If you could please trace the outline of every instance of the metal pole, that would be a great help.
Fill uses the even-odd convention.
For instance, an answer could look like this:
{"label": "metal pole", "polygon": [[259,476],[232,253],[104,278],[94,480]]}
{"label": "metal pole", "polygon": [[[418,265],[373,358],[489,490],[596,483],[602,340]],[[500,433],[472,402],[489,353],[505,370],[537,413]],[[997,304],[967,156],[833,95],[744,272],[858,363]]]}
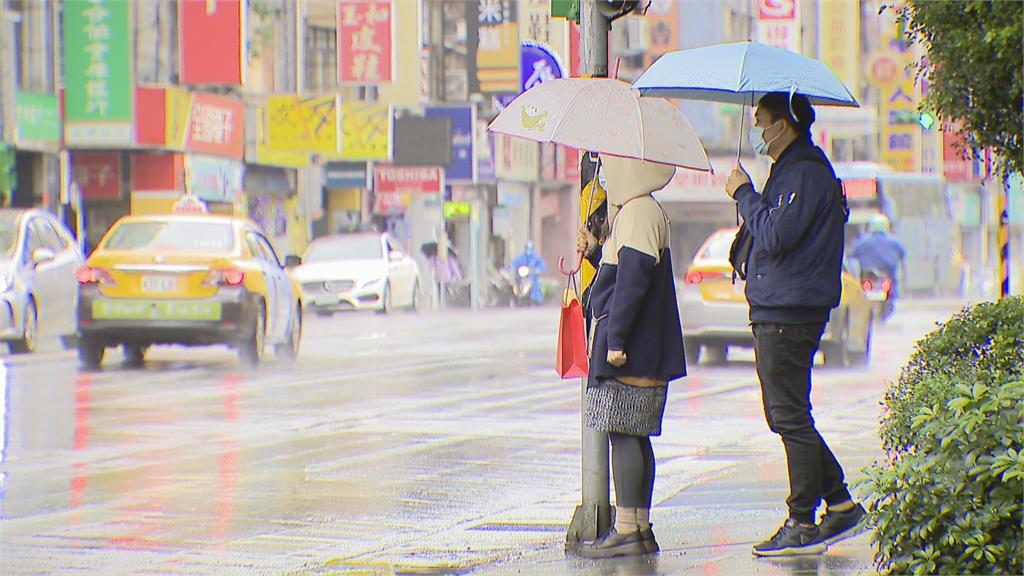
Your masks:
{"label": "metal pole", "polygon": [[[582,503],[575,511],[566,538],[566,549],[574,552],[583,541],[595,539],[606,531],[611,523],[609,464],[609,447],[607,434],[587,427],[582,421],[581,413],[582,443]],[[601,11],[597,0],[580,0],[580,19],[581,31],[580,46],[582,75],[590,77],[608,77],[608,36],[610,29],[610,21]],[[582,379],[581,397],[585,402],[586,388],[586,379]]]}
{"label": "metal pole", "polygon": [[1010,296],[1010,255],[1009,206],[1010,200],[1009,195],[1010,189],[1009,174],[1003,176],[1003,188],[997,196],[997,208],[999,221],[998,226],[998,264],[1000,288],[999,298],[1004,299]]}

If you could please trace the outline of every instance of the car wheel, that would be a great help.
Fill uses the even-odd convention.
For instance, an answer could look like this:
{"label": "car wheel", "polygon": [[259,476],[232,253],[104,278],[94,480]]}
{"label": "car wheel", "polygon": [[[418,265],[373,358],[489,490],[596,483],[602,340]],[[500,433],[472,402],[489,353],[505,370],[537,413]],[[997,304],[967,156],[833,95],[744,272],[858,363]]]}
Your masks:
{"label": "car wheel", "polygon": [[137,368],[143,366],[147,349],[147,347],[142,345],[128,345],[126,344],[122,346],[125,359],[125,364],[130,367]]}
{"label": "car wheel", "polygon": [[849,365],[850,361],[848,348],[849,330],[849,312],[847,311],[843,321],[836,333],[835,340],[827,343],[822,348],[825,365],[834,368],[841,368]]}
{"label": "car wheel", "polygon": [[713,345],[705,345],[708,360],[710,363],[719,365],[727,363],[728,355],[728,346],[723,344],[717,344]]}
{"label": "car wheel", "polygon": [[684,350],[686,363],[692,365],[696,365],[699,363],[701,355],[701,345],[700,341],[689,339],[684,339]]}
{"label": "car wheel", "polygon": [[34,352],[36,348],[38,333],[38,317],[37,308],[34,300],[30,299],[26,307],[24,317],[24,327],[22,337],[19,339],[11,342],[9,346],[12,353],[19,354],[26,354]]}
{"label": "car wheel", "polygon": [[278,359],[289,362],[294,361],[298,354],[300,346],[302,333],[302,322],[301,309],[297,307],[293,312],[289,329],[288,338],[286,342],[275,346],[275,353]]}
{"label": "car wheel", "polygon": [[393,311],[393,307],[391,293],[391,287],[389,283],[385,285],[385,287],[382,296],[382,302],[381,307],[376,311],[380,314],[386,315],[391,313]]}
{"label": "car wheel", "polygon": [[255,368],[261,362],[264,352],[265,347],[266,315],[265,308],[261,303],[257,309],[256,316],[253,322],[254,326],[252,335],[244,339],[238,346],[238,352],[240,363],[247,368]]}
{"label": "car wheel", "polygon": [[863,351],[850,352],[849,355],[850,365],[855,366],[865,366],[869,364],[870,358],[870,353],[873,335],[874,318],[873,314],[869,316]]}
{"label": "car wheel", "polygon": [[105,354],[105,347],[91,338],[84,336],[79,339],[78,346],[78,353],[81,365],[87,369],[98,369],[102,362]]}

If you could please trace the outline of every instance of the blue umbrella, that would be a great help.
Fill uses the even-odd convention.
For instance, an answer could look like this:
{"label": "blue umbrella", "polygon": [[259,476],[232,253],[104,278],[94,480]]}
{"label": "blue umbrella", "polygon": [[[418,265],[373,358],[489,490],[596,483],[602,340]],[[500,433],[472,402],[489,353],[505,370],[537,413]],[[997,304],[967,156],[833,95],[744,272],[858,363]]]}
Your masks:
{"label": "blue umbrella", "polygon": [[660,58],[635,81],[634,86],[644,95],[738,104],[752,104],[765,94],[771,92],[796,93],[806,95],[812,104],[859,107],[858,102],[838,77],[823,63],[790,51],[755,42],[744,42],[712,45],[668,53]]}

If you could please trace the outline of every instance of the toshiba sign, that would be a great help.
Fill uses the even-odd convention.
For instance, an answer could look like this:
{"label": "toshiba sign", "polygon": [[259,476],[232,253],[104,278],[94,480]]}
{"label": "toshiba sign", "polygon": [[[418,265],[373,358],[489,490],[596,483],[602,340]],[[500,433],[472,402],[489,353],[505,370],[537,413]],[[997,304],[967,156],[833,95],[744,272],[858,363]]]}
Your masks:
{"label": "toshiba sign", "polygon": [[377,193],[389,193],[393,192],[431,194],[439,194],[443,192],[444,180],[443,176],[444,172],[443,167],[404,166],[398,166],[387,164],[376,164],[374,168],[374,188]]}

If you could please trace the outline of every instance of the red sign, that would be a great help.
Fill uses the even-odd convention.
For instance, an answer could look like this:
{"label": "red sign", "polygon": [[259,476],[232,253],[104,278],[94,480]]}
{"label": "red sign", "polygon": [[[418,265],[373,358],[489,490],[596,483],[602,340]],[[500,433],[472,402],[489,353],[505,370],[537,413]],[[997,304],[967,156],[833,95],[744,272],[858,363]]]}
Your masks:
{"label": "red sign", "polygon": [[145,146],[164,147],[166,143],[166,90],[162,88],[151,88],[135,87],[135,119],[136,145]]}
{"label": "red sign", "polygon": [[400,192],[375,192],[374,213],[379,214],[392,214],[404,212],[406,205],[406,199],[407,195]]}
{"label": "red sign", "polygon": [[393,50],[393,36],[392,32],[393,14],[391,1],[386,0],[340,0],[338,6],[337,41],[338,55],[338,74],[339,84],[375,84],[388,83],[393,80],[392,58]]}
{"label": "red sign", "polygon": [[182,84],[242,84],[244,80],[245,51],[243,27],[243,0],[180,0],[179,5],[179,15],[180,29],[179,40],[181,79]]}
{"label": "red sign", "polygon": [[796,16],[796,0],[758,0],[759,20],[794,20]]}
{"label": "red sign", "polygon": [[964,148],[964,140],[959,132],[953,127],[948,127],[942,132],[943,146],[942,158],[943,162],[943,174],[947,180],[960,182],[972,180],[973,172],[973,162],[963,155],[967,152]]}
{"label": "red sign", "polygon": [[865,199],[870,200],[876,198],[877,192],[877,181],[873,178],[868,178],[864,179],[843,179],[843,189],[848,199]]}
{"label": "red sign", "polygon": [[444,171],[443,167],[398,166],[387,164],[376,164],[374,168],[374,189],[377,194],[402,193],[439,194],[443,192],[443,177]]}
{"label": "red sign", "polygon": [[186,139],[186,150],[242,159],[244,154],[244,105],[241,100],[196,92],[193,96]]}
{"label": "red sign", "polygon": [[121,195],[120,168],[120,157],[118,153],[98,152],[73,152],[72,159],[73,178],[75,183],[79,188],[83,199],[88,200],[119,200]]}
{"label": "red sign", "polygon": [[184,191],[184,164],[183,155],[179,153],[162,153],[134,152],[131,158],[131,189],[133,193],[144,192],[157,192]]}

